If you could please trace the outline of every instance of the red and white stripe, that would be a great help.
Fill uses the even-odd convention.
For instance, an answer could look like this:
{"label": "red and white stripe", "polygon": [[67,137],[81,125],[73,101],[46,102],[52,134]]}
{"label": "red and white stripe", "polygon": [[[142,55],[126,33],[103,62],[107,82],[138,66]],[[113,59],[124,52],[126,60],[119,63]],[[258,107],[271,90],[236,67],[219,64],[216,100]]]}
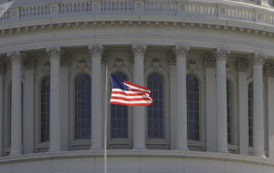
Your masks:
{"label": "red and white stripe", "polygon": [[152,100],[150,96],[149,97],[150,90],[144,87],[134,84],[124,81],[124,83],[129,89],[129,91],[124,90],[116,88],[114,88],[112,89],[112,93],[110,101],[111,104],[116,104],[128,106],[133,106],[150,105],[152,102]]}

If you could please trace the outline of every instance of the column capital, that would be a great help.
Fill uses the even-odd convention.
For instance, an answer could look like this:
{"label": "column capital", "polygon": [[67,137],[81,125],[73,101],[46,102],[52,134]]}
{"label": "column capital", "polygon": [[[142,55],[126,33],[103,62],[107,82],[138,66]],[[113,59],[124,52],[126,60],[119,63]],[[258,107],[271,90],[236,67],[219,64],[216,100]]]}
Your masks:
{"label": "column capital", "polygon": [[133,52],[134,56],[144,56],[144,54],[145,54],[147,49],[147,45],[146,44],[142,44],[141,43],[137,44],[134,44],[132,47]]}
{"label": "column capital", "polygon": [[174,49],[175,54],[178,58],[178,56],[187,57],[188,53],[189,55],[190,47],[189,46],[183,45],[176,45]]}
{"label": "column capital", "polygon": [[52,58],[52,57],[55,58],[60,58],[62,56],[63,52],[61,48],[59,47],[48,47],[50,48],[46,48],[48,49],[46,50],[48,55]]}
{"label": "column capital", "polygon": [[205,54],[204,57],[204,62],[205,66],[210,68],[214,68],[216,64],[216,60],[214,56],[215,55],[209,54]]}
{"label": "column capital", "polygon": [[12,51],[7,54],[7,55],[9,59],[12,63],[21,63],[23,60],[22,55],[21,57],[20,51],[14,50],[16,51]]}
{"label": "column capital", "polygon": [[266,60],[267,58],[267,56],[263,54],[258,54],[260,53],[256,54],[255,54],[253,58],[253,66],[262,66]]}
{"label": "column capital", "polygon": [[230,53],[230,50],[226,48],[218,48],[216,52],[216,61],[226,61],[226,60]]}
{"label": "column capital", "polygon": [[103,45],[99,44],[91,44],[88,46],[89,52],[91,57],[96,56],[102,57],[103,53],[104,53],[104,49]]}
{"label": "column capital", "polygon": [[239,57],[237,57],[235,65],[236,65],[236,69],[240,72],[247,72],[249,65],[249,58]]}
{"label": "column capital", "polygon": [[274,77],[274,62],[272,59],[271,61],[267,61],[267,63],[265,63],[264,69],[264,73],[265,73],[267,77]]}
{"label": "column capital", "polygon": [[37,58],[32,56],[28,56],[24,58],[24,65],[26,69],[30,70],[34,68],[36,64],[37,60]]}

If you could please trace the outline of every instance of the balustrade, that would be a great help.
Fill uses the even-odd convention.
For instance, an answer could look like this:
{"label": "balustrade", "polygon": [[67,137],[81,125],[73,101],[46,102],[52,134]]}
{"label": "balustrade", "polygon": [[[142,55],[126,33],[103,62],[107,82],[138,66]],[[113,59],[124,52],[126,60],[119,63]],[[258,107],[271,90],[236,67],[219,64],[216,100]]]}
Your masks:
{"label": "balustrade", "polygon": [[[4,24],[13,22],[13,19],[26,20],[32,18],[47,18],[50,16],[63,17],[77,14],[85,16],[102,14],[100,15],[122,14],[129,15],[156,15],[179,16],[193,17],[210,18],[218,18],[234,20],[239,20],[249,22],[258,22],[270,25],[274,25],[274,12],[269,9],[263,9],[259,6],[252,6],[244,4],[236,4],[236,2],[231,3],[225,2],[216,2],[194,1],[159,0],[148,0],[144,1],[140,0],[139,1],[131,0],[104,0],[100,1],[84,0],[75,1],[71,0],[69,1],[64,1],[53,3],[45,3],[30,5],[15,6],[6,11],[0,19],[0,24]],[[18,15],[15,14],[16,10],[18,10]],[[141,3],[142,7],[139,7]]]}

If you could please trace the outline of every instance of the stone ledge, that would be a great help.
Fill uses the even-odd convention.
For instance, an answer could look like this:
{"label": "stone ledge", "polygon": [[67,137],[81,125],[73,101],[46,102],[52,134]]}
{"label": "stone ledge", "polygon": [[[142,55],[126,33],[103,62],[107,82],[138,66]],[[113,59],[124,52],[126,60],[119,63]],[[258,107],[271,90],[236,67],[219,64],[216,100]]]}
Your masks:
{"label": "stone ledge", "polygon": [[[226,161],[246,163],[261,165],[274,166],[274,160],[267,158],[263,158],[252,156],[248,156],[236,154],[206,152],[186,151],[168,150],[108,150],[108,157],[112,158],[119,157],[134,157],[165,158],[176,158],[207,160],[211,160]],[[71,151],[55,153],[46,153],[28,154],[15,157],[9,156],[0,158],[0,165],[19,162],[28,162],[40,160],[48,160],[63,159],[86,158],[95,158],[101,157],[102,159],[104,154],[103,150],[97,151],[93,151],[85,150],[87,151],[82,151]]]}

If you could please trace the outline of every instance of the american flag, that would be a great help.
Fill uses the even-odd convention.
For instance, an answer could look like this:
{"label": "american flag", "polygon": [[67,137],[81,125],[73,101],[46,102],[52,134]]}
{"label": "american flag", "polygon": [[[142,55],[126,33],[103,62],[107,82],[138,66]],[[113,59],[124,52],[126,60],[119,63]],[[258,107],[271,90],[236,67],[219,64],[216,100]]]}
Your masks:
{"label": "american flag", "polygon": [[111,73],[112,87],[112,92],[110,102],[111,104],[115,104],[129,106],[134,106],[151,105],[152,101],[151,97],[149,95],[150,91],[149,89],[142,86],[137,85],[123,80],[116,76],[112,74]]}

